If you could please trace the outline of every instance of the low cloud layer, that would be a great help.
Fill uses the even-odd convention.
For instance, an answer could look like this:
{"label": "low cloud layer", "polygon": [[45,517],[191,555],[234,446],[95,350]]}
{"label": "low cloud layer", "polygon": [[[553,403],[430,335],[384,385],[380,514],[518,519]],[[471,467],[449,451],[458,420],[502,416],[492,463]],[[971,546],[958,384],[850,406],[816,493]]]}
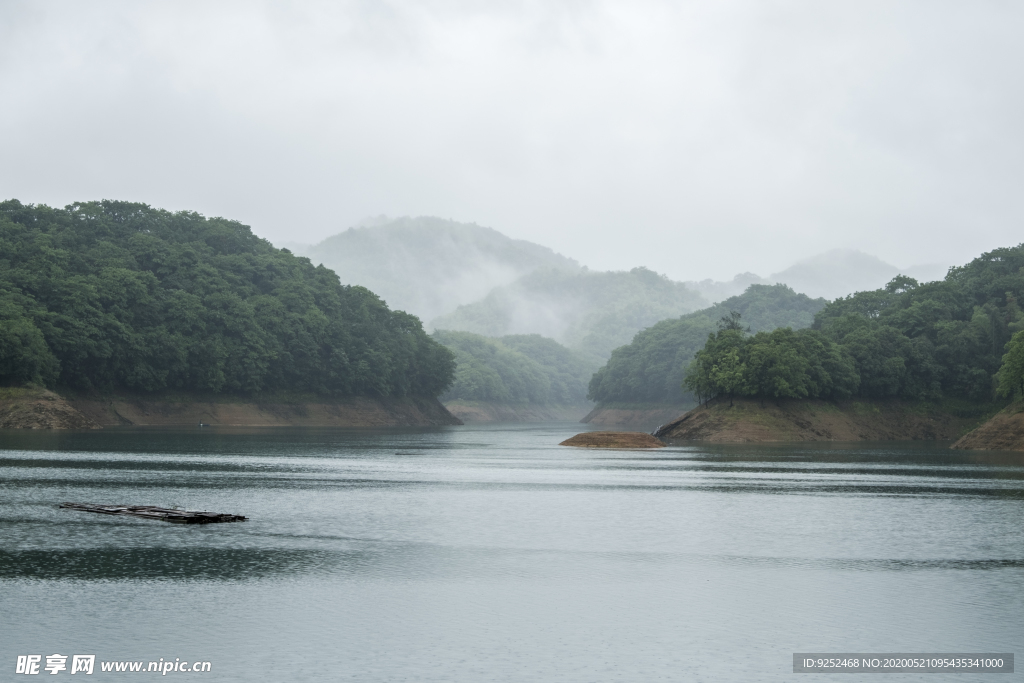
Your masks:
{"label": "low cloud layer", "polygon": [[510,236],[543,244],[599,270],[645,265],[678,279],[727,278],[740,271],[776,272],[797,260],[831,248],[857,248],[899,265],[964,262],[984,250],[1020,242],[1024,153],[1021,29],[1024,6],[999,2],[561,2],[236,2],[9,2],[0,7],[0,85],[7,96],[0,112],[0,196],[59,205],[78,200],[120,198],[238,218],[272,241],[316,242],[371,215],[432,215],[491,226]]}

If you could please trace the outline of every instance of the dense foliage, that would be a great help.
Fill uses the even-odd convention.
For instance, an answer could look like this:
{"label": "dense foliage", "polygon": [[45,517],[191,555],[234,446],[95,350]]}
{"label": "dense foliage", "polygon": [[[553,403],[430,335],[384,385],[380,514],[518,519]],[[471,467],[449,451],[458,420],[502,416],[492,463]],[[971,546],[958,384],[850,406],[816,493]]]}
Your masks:
{"label": "dense foliage", "polygon": [[683,284],[644,268],[635,268],[627,272],[595,272],[587,270],[542,269],[524,276],[509,286],[496,288],[481,301],[460,307],[450,314],[431,321],[434,328],[467,331],[493,337],[511,334],[537,333],[554,339],[568,347],[588,356],[597,364],[604,362],[615,348],[628,342],[636,332],[666,318],[690,312],[706,304],[700,295]]}
{"label": "dense foliage", "polygon": [[1006,345],[1017,331],[1024,329],[1024,316],[1017,302],[1024,293],[1024,245],[987,252],[963,267],[951,268],[945,280],[921,285],[909,277],[896,277],[886,288],[871,292],[863,292],[835,301],[819,313],[814,326],[849,350],[856,361],[861,381],[861,394],[875,396],[901,396],[911,398],[954,396],[978,400],[990,400]]}
{"label": "dense foliage", "polygon": [[273,247],[240,223],[186,212],[172,213],[140,204],[109,201],[74,204],[63,209],[26,205],[14,200],[0,203],[0,383],[26,382],[84,388],[156,391],[169,388],[205,392],[301,391],[330,395],[437,395],[449,385],[455,368],[452,353],[428,337],[416,317],[389,309],[377,296],[364,288],[342,286],[333,272]]}
{"label": "dense foliage", "polygon": [[688,399],[682,386],[685,372],[695,353],[703,347],[719,320],[733,311],[740,313],[744,324],[754,332],[782,327],[799,328],[809,327],[814,320],[814,314],[826,304],[823,299],[812,299],[783,285],[752,285],[742,294],[700,311],[669,320],[664,320],[638,333],[630,344],[616,349],[607,363],[593,377],[589,385],[589,398],[604,403],[662,403],[679,403]]}
{"label": "dense foliage", "polygon": [[[1008,396],[1024,389],[1024,338],[1018,335],[1024,328],[1024,316],[1017,302],[1024,293],[1024,245],[989,252],[960,268],[951,268],[945,280],[924,284],[905,276],[897,276],[883,289],[853,294],[830,303],[816,315],[813,330],[805,335],[780,331],[775,342],[779,355],[772,366],[789,388],[799,385],[796,368],[786,357],[810,362],[817,351],[808,350],[807,340],[813,338],[832,357],[837,350],[842,361],[832,369],[822,365],[833,381],[804,384],[807,391],[783,388],[782,384],[759,384],[753,379],[760,366],[744,363],[741,351],[739,365],[724,345],[738,333],[740,348],[756,344],[757,335],[746,340],[741,333],[723,330],[710,337],[705,348],[692,365],[688,385],[708,395],[738,392],[763,396],[835,396],[850,393],[865,397],[897,397],[913,399],[965,398],[974,401],[990,401],[995,392]],[[851,380],[848,363],[852,363],[855,379]],[[715,361],[725,364],[715,371]],[[724,381],[714,382],[716,374]]]}
{"label": "dense foliage", "polygon": [[707,342],[688,367],[684,385],[700,400],[721,396],[752,396],[778,398],[847,398],[857,391],[860,382],[852,358],[837,345],[816,330],[805,329],[794,331],[788,327],[746,335],[739,325],[739,315],[723,319],[720,330],[710,335]]}
{"label": "dense foliage", "polygon": [[1024,396],[1024,331],[1017,331],[1006,345],[1007,352],[1002,359],[1002,365],[997,374],[998,385],[997,390],[998,395],[1005,398],[1012,398]]}
{"label": "dense foliage", "polygon": [[497,339],[466,332],[436,331],[433,337],[454,352],[457,364],[454,383],[442,397],[445,401],[454,399],[550,405],[575,405],[585,402],[586,382],[595,369],[593,364],[553,340],[537,335],[511,335]]}

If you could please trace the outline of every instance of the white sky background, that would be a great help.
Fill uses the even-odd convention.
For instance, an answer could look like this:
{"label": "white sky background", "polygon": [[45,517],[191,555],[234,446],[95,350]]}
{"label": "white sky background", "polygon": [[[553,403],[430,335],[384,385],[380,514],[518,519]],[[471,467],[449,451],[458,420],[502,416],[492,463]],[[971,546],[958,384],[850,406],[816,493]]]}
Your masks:
{"label": "white sky background", "polygon": [[545,244],[598,270],[645,265],[677,279],[727,278],[746,269],[766,275],[804,257],[835,247],[859,248],[901,266],[931,262],[962,264],[985,250],[1024,242],[1024,3],[971,1],[629,2],[177,2],[3,2],[0,12],[0,197],[57,205],[100,198],[125,199],[239,219],[272,241],[318,241],[372,215],[434,215],[493,227],[509,235]]}

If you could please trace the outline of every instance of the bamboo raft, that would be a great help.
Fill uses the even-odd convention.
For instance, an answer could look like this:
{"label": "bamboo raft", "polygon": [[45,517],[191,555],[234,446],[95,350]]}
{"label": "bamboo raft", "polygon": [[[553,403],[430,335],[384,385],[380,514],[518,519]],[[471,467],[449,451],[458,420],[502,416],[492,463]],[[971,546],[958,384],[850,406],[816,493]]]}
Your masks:
{"label": "bamboo raft", "polygon": [[245,521],[246,516],[202,511],[193,511],[152,506],[98,505],[100,504],[64,502],[58,507],[68,509],[113,515],[123,515],[183,524],[200,524]]}

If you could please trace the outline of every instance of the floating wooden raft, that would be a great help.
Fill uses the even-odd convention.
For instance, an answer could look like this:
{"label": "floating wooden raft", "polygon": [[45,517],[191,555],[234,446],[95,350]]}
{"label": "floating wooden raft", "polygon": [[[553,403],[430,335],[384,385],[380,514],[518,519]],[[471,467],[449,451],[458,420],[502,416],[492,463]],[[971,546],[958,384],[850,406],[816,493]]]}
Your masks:
{"label": "floating wooden raft", "polygon": [[199,524],[244,521],[247,517],[239,515],[201,511],[192,511],[149,506],[100,505],[96,504],[64,502],[58,507],[111,515],[124,515],[165,521],[174,523]]}

